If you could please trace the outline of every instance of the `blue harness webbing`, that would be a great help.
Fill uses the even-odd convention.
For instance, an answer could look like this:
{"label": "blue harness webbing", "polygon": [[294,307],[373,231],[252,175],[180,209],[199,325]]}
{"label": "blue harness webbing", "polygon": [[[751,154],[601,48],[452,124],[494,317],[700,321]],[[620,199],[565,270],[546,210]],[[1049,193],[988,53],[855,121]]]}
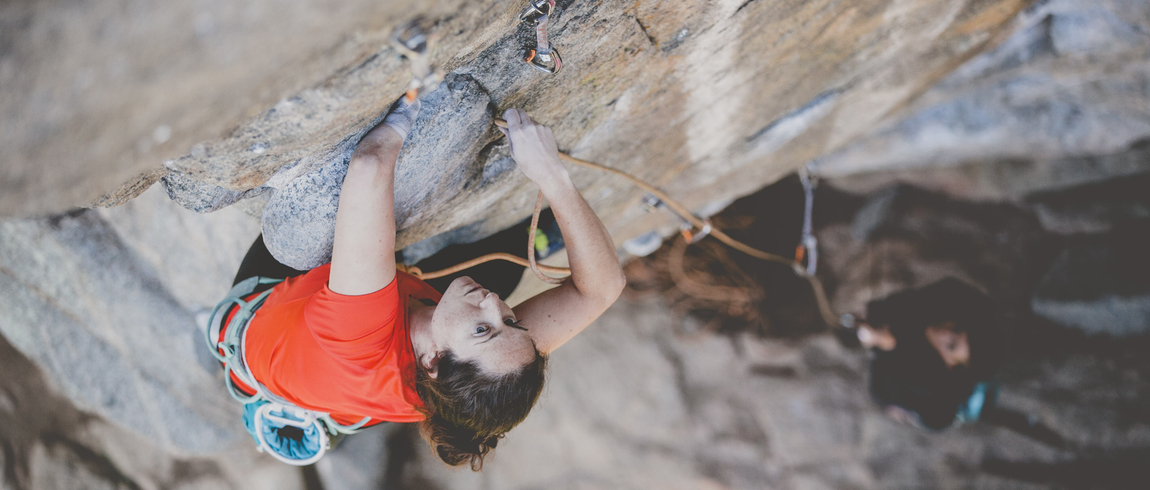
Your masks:
{"label": "blue harness webbing", "polygon": [[[250,320],[273,290],[266,290],[250,300],[244,300],[245,296],[251,295],[259,285],[279,283],[283,280],[255,276],[237,283],[212,312],[206,332],[208,346],[213,356],[223,364],[225,385],[230,395],[245,406],[256,404],[253,435],[261,452],[266,452],[284,463],[300,466],[311,464],[319,460],[330,447],[330,436],[355,433],[372,419],[367,416],[354,425],[342,425],[332,419],[330,414],[302,408],[272,393],[254,377],[244,358],[246,334]],[[267,434],[271,429],[286,426],[296,427],[304,431],[305,435],[319,437],[319,441],[307,441],[308,450],[301,450],[298,446],[290,450],[280,450],[267,442]],[[223,340],[219,340],[221,329],[224,329],[225,314],[234,304],[240,308],[227,324]],[[257,392],[251,395],[242,392],[231,379],[233,374],[245,384]]]}

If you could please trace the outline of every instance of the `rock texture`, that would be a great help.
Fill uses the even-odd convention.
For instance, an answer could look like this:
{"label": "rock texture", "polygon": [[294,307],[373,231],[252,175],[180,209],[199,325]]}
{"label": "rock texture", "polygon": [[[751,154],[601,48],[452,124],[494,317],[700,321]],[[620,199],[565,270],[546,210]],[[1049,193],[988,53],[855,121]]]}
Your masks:
{"label": "rock texture", "polygon": [[954,71],[912,103],[904,112],[881,125],[875,132],[818,161],[816,169],[842,187],[869,192],[901,172],[916,171],[900,178],[962,196],[995,199],[1018,199],[1038,190],[1066,187],[1148,171],[1145,143],[1150,133],[1150,5],[1138,0],[1105,0],[1089,2],[1047,0],[1037,2],[1015,20],[1014,33],[1005,42]]}
{"label": "rock texture", "polygon": [[275,461],[240,446],[220,447],[211,454],[190,455],[175,451],[140,433],[108,422],[94,413],[78,410],[68,398],[60,395],[52,382],[44,378],[43,371],[0,337],[0,414],[7,420],[0,427],[0,488],[58,490],[89,489],[148,489],[165,488],[182,489],[235,488],[290,490],[303,488],[298,472],[285,468]]}
{"label": "rock texture", "polygon": [[[407,79],[406,66],[385,43],[392,27],[422,12],[431,22],[439,43],[432,60],[455,78],[470,78],[481,88],[463,105],[491,104],[491,112],[518,105],[554,127],[562,148],[582,157],[627,170],[664,187],[696,209],[723,195],[747,194],[811,159],[855,140],[962,63],[996,42],[1024,0],[914,2],[886,0],[846,3],[719,0],[683,2],[559,2],[550,37],[563,52],[567,67],[559,75],[545,76],[518,60],[532,37],[528,26],[516,24],[522,1],[345,3],[328,11],[308,2],[276,7],[258,3],[226,18],[224,5],[141,9],[134,14],[148,20],[145,33],[114,17],[114,0],[66,9],[42,3],[6,7],[14,29],[4,74],[15,88],[5,103],[12,144],[0,145],[9,153],[3,211],[9,215],[57,211],[113,193],[103,204],[121,202],[142,186],[127,176],[146,173],[145,182],[163,173],[174,198],[203,212],[268,188],[287,188],[292,180],[339,161],[400,93]],[[499,161],[498,152],[482,152],[498,135],[492,128],[477,133],[471,116],[431,128],[413,142],[409,154],[437,157],[434,168],[401,168],[401,246],[473,223],[483,223],[457,239],[472,240],[523,219],[529,211],[531,187],[514,172],[498,172],[487,185],[463,189]],[[641,195],[624,182],[580,169],[575,178],[620,241],[645,232],[668,218],[644,214],[635,204]],[[113,66],[90,67],[91,62],[36,51],[39,32],[71,32],[57,44],[63,50],[92,41]],[[447,159],[442,151],[461,146],[474,158]],[[106,29],[80,24],[82,17],[107,18]],[[455,209],[460,194],[483,207]],[[102,111],[77,111],[98,97]],[[143,56],[130,58],[131,46],[149,46]],[[125,180],[130,190],[113,192]],[[139,43],[152,33],[156,42]]]}
{"label": "rock texture", "polygon": [[193,316],[196,311],[214,305],[225,292],[243,253],[258,232],[250,218],[241,214],[238,227],[232,212],[208,218],[172,212],[174,204],[155,193],[111,213],[82,211],[46,220],[11,220],[0,225],[0,333],[41,368],[79,408],[131,428],[164,449],[207,453],[240,441],[239,409],[222,390],[217,367],[205,349]]}
{"label": "rock texture", "polygon": [[[416,442],[415,459],[391,471],[397,476],[387,488],[725,489],[1051,488],[1070,479],[1096,483],[1146,476],[1145,465],[1109,448],[1146,448],[1150,415],[1145,406],[1150,370],[1139,354],[1145,343],[1092,345],[1078,341],[1074,350],[1025,358],[1011,364],[1003,374],[1002,403],[1035,415],[1072,439],[1082,449],[1080,454],[1056,450],[1004,429],[978,424],[938,433],[927,433],[893,422],[875,408],[866,391],[866,360],[862,352],[843,350],[828,334],[799,340],[761,339],[751,335],[679,337],[672,332],[698,330],[698,326],[675,327],[684,320],[654,298],[619,301],[589,330],[552,355],[549,385],[531,416],[503,440],[481,474],[446,469]],[[1092,459],[1101,465],[1075,467],[1079,459]],[[1044,472],[1026,472],[1027,465],[1044,467]],[[1123,483],[1099,487],[1123,488]]]}
{"label": "rock texture", "polygon": [[982,289],[992,296],[998,305],[1016,316],[1028,310],[1029,294],[1058,250],[1032,213],[1012,204],[963,202],[907,185],[896,185],[872,194],[850,220],[829,223],[817,233],[823,251],[822,272],[834,289],[832,301],[835,311],[852,314],[865,318],[866,303],[904,289],[923,286],[947,277],[956,277]]}
{"label": "rock texture", "polygon": [[1063,325],[1080,329],[1090,334],[1106,334],[1117,337],[1150,333],[1150,261],[1144,252],[1150,247],[1150,220],[1143,219],[1121,223],[1108,233],[1075,238],[1064,248],[1043,278],[1034,294],[1032,305],[1035,313]]}
{"label": "rock texture", "polygon": [[[871,297],[955,271],[1025,310],[1031,281],[1059,250],[1030,252],[1040,224],[1059,233],[1109,232],[1123,219],[1145,217],[1136,185],[1087,214],[1080,195],[1063,189],[1146,172],[1149,7],[1141,1],[999,0],[715,0],[607,2],[560,0],[550,34],[568,65],[559,75],[545,76],[519,61],[532,32],[516,22],[524,1],[220,1],[143,3],[120,0],[7,2],[0,7],[0,217],[0,331],[15,350],[0,356],[10,383],[0,393],[0,412],[23,422],[1,426],[5,487],[137,487],[301,485],[298,473],[258,458],[239,426],[238,409],[221,389],[219,372],[201,344],[195,318],[223,294],[246,247],[261,229],[273,232],[278,255],[304,267],[325,259],[337,189],[352,147],[401,93],[410,74],[386,41],[394,25],[423,14],[437,40],[433,61],[447,72],[443,85],[425,95],[425,108],[399,161],[397,211],[406,259],[417,260],[445,246],[482,237],[527,217],[535,191],[516,169],[490,119],[507,107],[522,107],[554,128],[562,150],[630,172],[661,187],[705,215],[810,161],[836,183],[863,191],[890,183],[890,169],[949,167],[919,181],[966,197],[1030,198],[1042,221],[1012,207],[963,205],[903,188],[872,197],[857,219],[820,230],[837,309],[848,312]],[[685,322],[652,297],[618,304],[592,331],[555,355],[552,385],[537,412],[502,444],[485,474],[445,473],[406,427],[353,440],[307,477],[333,488],[414,487],[569,488],[913,488],[1009,486],[975,469],[979,460],[1049,464],[1106,454],[1058,454],[997,430],[975,427],[934,438],[893,425],[870,407],[863,382],[866,360],[823,336],[794,340],[674,336],[661,326]],[[1076,350],[1019,363],[1006,372],[1006,399],[1054,424],[1082,444],[1139,449],[1150,445],[1140,330],[1121,329],[1133,339],[1116,345],[1073,337]],[[624,181],[576,168],[574,178],[619,243],[652,231],[664,235],[678,224],[639,205],[642,195]],[[1052,286],[1034,300],[1077,301]],[[64,212],[92,204],[119,208]],[[940,208],[958,217],[935,223]]]}

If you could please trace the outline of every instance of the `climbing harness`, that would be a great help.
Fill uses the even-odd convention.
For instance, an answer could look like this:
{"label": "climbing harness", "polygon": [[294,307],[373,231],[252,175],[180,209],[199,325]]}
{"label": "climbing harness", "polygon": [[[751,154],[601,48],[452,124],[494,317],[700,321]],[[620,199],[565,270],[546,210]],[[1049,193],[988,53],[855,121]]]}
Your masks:
{"label": "climbing harness", "polygon": [[422,27],[422,19],[418,18],[396,28],[390,41],[394,49],[409,60],[413,77],[405,94],[408,102],[413,102],[418,96],[421,91],[434,89],[443,79],[443,74],[432,67],[429,58],[429,51],[430,39]]}
{"label": "climbing harness", "polygon": [[541,71],[551,74],[558,73],[562,67],[562,61],[559,51],[551,45],[547,35],[547,25],[551,15],[555,9],[555,0],[531,0],[530,5],[520,17],[520,21],[534,24],[536,35],[536,47],[529,50],[524,62]]}
{"label": "climbing harness", "polygon": [[[250,300],[242,299],[252,294],[258,286],[278,283],[283,280],[256,276],[237,283],[213,311],[205,333],[208,346],[212,354],[224,367],[225,386],[231,396],[245,406],[244,422],[260,450],[287,464],[301,466],[316,463],[330,448],[331,436],[355,433],[372,419],[366,417],[351,426],[342,425],[331,418],[330,414],[302,408],[272,393],[255,378],[244,357],[247,328],[256,311],[271,293],[270,288]],[[257,392],[251,395],[244,394],[232,381],[232,375]],[[219,340],[221,330],[225,329],[226,313],[235,304],[238,310],[227,324],[223,340]]]}

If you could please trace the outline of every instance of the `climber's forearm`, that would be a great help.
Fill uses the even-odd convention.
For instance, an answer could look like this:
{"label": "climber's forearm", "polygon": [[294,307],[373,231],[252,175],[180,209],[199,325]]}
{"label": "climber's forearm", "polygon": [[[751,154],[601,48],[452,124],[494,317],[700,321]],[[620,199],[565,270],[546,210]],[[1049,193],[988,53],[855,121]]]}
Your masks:
{"label": "climber's forearm", "polygon": [[328,286],[334,292],[349,295],[367,294],[382,289],[395,279],[394,253],[395,249],[394,188],[395,163],[402,143],[397,134],[388,130],[380,134],[369,133],[361,142],[352,158],[342,186],[336,219],[331,271]]}
{"label": "climber's forearm", "polygon": [[578,335],[609,307],[620,295],[625,282],[611,237],[602,223],[575,187],[559,158],[554,136],[549,128],[539,124],[520,109],[508,109],[504,114],[513,155],[519,167],[541,190],[549,201],[563,235],[573,277],[559,286],[532,297],[514,308],[515,315],[527,328],[537,349],[546,355]]}
{"label": "climber's forearm", "polygon": [[604,225],[587,203],[564,170],[545,181],[541,179],[536,180],[548,201],[563,235],[572,274],[571,282],[581,295],[600,303],[604,309],[616,300],[625,285],[625,280],[612,239]]}
{"label": "climber's forearm", "polygon": [[566,175],[565,169],[561,177],[553,180],[548,177],[535,179],[549,201],[563,235],[573,276],[556,288],[545,291],[525,301],[514,308],[517,317],[527,328],[537,349],[544,354],[549,354],[582,332],[618,298],[625,284],[612,239],[604,226]]}

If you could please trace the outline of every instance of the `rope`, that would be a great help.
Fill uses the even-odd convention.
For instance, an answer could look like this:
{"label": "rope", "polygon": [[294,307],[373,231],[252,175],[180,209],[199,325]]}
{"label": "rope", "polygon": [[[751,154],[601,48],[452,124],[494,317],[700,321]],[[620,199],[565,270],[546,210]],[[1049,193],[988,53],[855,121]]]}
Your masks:
{"label": "rope", "polygon": [[[448,268],[432,272],[422,272],[418,267],[410,266],[400,266],[400,269],[420,279],[427,280],[443,277],[478,265],[484,263],[496,260],[503,260],[517,264],[526,267],[530,267],[530,262],[526,259],[507,253],[493,253],[481,256]],[[566,268],[555,267],[538,264],[537,268],[544,272],[554,274],[569,274],[570,270]]]}
{"label": "rope", "polygon": [[[565,279],[549,277],[545,275],[540,271],[536,262],[534,250],[535,239],[538,222],[544,201],[544,193],[540,191],[537,198],[537,202],[534,210],[528,238],[528,253],[530,268],[538,279],[549,284],[559,284]],[[570,270],[566,269],[562,272],[570,276]]]}
{"label": "rope", "polygon": [[[573,157],[560,151],[557,156],[562,160],[575,165],[594,169],[624,178],[645,191],[655,196],[677,215],[699,230],[709,230],[709,234],[730,247],[752,257],[789,266],[795,274],[809,283],[822,319],[831,328],[839,325],[838,317],[834,314],[821,282],[814,274],[814,268],[806,268],[800,263],[802,256],[798,257],[799,261],[793,260],[774,254],[756,249],[732,238],[705,219],[695,216],[688,208],[671,198],[668,194],[630,174],[616,169]],[[535,232],[543,202],[543,195],[540,191],[532,221],[531,230],[529,235],[528,262],[511,254],[489,254],[440,271],[425,273],[414,267],[405,268],[408,272],[422,279],[430,279],[444,276],[492,260],[506,260],[522,265],[530,267],[537,277],[551,284],[558,284],[563,280],[545,276],[541,271],[570,275],[570,269],[536,265],[534,258],[534,244]],[[813,192],[809,192],[806,201],[806,215],[804,219],[804,241],[809,232],[809,217],[813,202]],[[507,128],[507,122],[501,119],[495,119],[496,127]]]}

